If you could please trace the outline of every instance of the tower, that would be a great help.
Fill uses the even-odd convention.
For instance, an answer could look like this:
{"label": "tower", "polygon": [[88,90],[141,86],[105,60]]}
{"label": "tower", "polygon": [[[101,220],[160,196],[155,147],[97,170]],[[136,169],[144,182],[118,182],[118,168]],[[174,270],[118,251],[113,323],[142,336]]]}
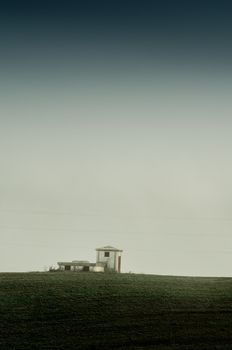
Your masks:
{"label": "tower", "polygon": [[96,263],[102,263],[106,264],[106,271],[112,271],[120,273],[121,271],[121,253],[124,251],[110,246],[104,246],[104,247],[96,249],[97,254],[96,259]]}

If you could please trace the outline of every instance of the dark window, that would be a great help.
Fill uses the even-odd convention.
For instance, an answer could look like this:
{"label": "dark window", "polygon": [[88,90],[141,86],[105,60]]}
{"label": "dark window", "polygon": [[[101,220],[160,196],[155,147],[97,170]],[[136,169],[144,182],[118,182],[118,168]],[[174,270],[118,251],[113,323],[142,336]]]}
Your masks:
{"label": "dark window", "polygon": [[65,265],[65,269],[66,271],[70,271],[71,267],[69,265]]}
{"label": "dark window", "polygon": [[89,271],[89,266],[84,266],[83,268],[83,272],[84,270],[85,272]]}
{"label": "dark window", "polygon": [[110,255],[110,252],[105,252],[104,256],[107,257],[111,256]]}

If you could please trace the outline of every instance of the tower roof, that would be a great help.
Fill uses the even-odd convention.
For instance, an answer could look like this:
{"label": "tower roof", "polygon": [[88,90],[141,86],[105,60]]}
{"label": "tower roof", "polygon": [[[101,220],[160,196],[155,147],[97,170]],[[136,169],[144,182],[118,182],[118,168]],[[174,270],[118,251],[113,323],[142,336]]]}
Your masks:
{"label": "tower roof", "polygon": [[96,248],[96,251],[113,251],[122,252],[123,250],[115,248],[116,247],[108,246],[103,246],[105,247]]}

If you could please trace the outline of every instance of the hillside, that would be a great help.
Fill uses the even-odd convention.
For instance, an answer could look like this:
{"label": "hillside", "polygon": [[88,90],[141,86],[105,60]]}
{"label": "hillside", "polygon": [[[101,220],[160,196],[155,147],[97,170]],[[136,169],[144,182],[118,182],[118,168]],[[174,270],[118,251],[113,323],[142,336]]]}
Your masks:
{"label": "hillside", "polygon": [[159,276],[128,274],[66,273],[24,273],[12,274],[0,274],[0,311],[1,315],[0,332],[0,349],[8,350],[13,349],[49,349],[162,349],[232,349],[232,278],[203,278]]}

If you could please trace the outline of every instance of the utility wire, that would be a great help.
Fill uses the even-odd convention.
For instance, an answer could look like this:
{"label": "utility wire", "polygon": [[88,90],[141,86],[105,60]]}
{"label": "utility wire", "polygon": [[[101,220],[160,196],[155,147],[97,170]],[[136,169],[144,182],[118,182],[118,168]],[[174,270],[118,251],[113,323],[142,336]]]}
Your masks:
{"label": "utility wire", "polygon": [[232,221],[232,218],[228,217],[209,217],[205,216],[199,217],[174,217],[164,216],[158,217],[154,215],[123,215],[117,214],[95,213],[78,213],[67,211],[30,211],[14,209],[0,209],[0,213],[13,213],[21,215],[56,215],[54,216],[60,215],[64,216],[87,217],[104,217],[130,219],[150,219],[160,221],[164,220],[171,221]]}
{"label": "utility wire", "polygon": [[[129,235],[137,234],[142,235],[146,234],[160,236],[160,235],[165,236],[176,236],[189,237],[189,235],[205,236],[209,236],[211,237],[216,235],[221,236],[221,232],[195,232],[188,233],[178,232],[157,232],[157,230],[151,231],[142,230],[138,231],[124,231],[105,229],[87,229],[73,228],[65,227],[61,228],[41,227],[30,227],[16,226],[0,225],[0,229],[5,230],[13,230],[26,231],[24,232],[30,231],[34,231],[59,232],[63,233],[67,232],[82,233],[106,233],[110,234]],[[226,235],[232,235],[231,232],[227,232]]]}

